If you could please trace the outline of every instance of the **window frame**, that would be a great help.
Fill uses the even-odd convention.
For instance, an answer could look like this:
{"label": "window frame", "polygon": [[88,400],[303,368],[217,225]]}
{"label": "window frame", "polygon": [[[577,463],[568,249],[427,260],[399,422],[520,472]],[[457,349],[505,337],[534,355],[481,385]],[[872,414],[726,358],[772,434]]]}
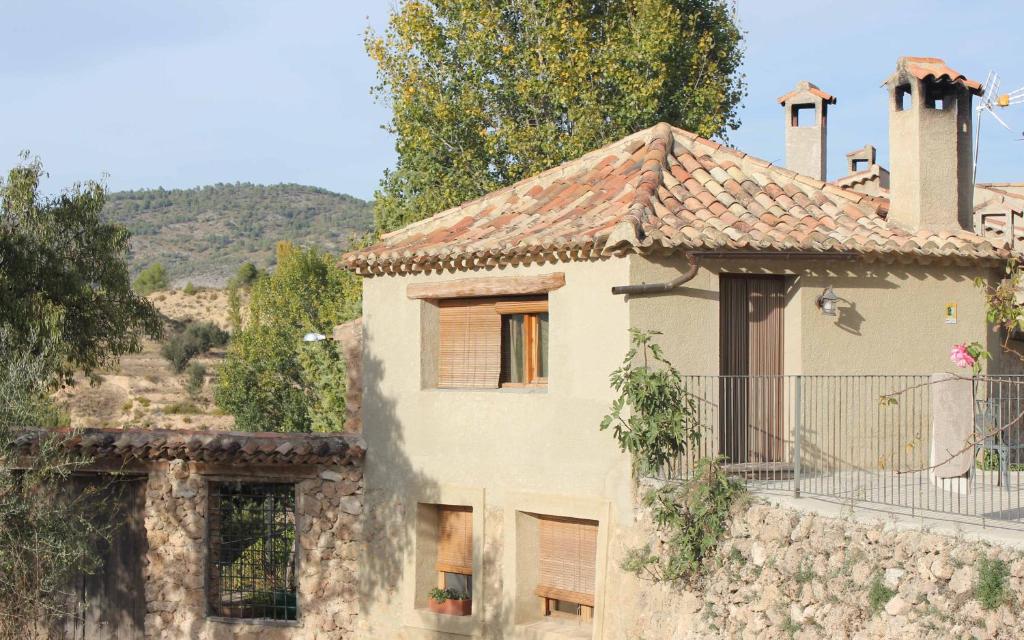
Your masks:
{"label": "window frame", "polygon": [[[204,598],[207,617],[213,620],[235,623],[277,626],[292,626],[301,624],[302,614],[300,603],[300,585],[298,507],[297,480],[272,477],[266,479],[250,477],[241,478],[231,477],[207,477],[206,482],[207,502],[205,523],[207,528],[204,543],[205,564],[204,569]],[[294,586],[294,617],[287,617],[288,604],[285,605],[285,617],[225,614],[217,609],[214,600],[222,597],[225,591],[220,583],[222,575],[216,585],[212,579],[216,563],[221,561],[220,554],[214,555],[215,536],[222,531],[222,527],[215,530],[213,523],[215,511],[220,519],[224,511],[219,501],[222,495],[218,488],[222,486],[232,486],[237,488],[244,485],[287,487],[290,497],[290,526],[293,538],[289,561],[290,567],[286,567],[286,577],[289,569]],[[240,608],[247,606],[257,607],[266,605],[241,605]]]}
{"label": "window frame", "polygon": [[[473,580],[474,576],[472,562],[474,551],[474,541],[473,522],[474,510],[472,505],[444,504],[439,503],[434,505],[437,513],[437,527],[435,533],[435,545],[439,551],[441,544],[442,520],[444,511],[455,513],[465,513],[468,521],[469,533],[469,545],[468,554],[471,564],[461,567],[456,567],[452,565],[444,565],[439,558],[435,558],[435,569],[437,573],[437,585],[441,590],[446,589],[446,574],[460,575],[468,577],[466,594],[472,600]],[[469,569],[468,573],[456,570],[457,568]]]}
{"label": "window frame", "polygon": [[[544,390],[548,384],[548,375],[539,375],[542,359],[541,348],[550,349],[550,332],[546,341],[541,340],[541,314],[546,315],[550,324],[548,294],[483,296],[444,299],[437,301],[436,359],[431,379],[424,376],[424,387],[457,390],[481,389],[494,390],[518,388]],[[506,367],[506,319],[510,316],[522,316],[522,381],[508,381],[509,373]],[[545,354],[544,364],[550,368],[550,360]]]}
{"label": "window frame", "polygon": [[[523,315],[523,382],[513,382],[504,380],[505,371],[501,371],[499,375],[499,388],[547,387],[548,381],[548,376],[538,376],[540,365],[540,315],[549,313],[549,308],[547,297],[541,299],[526,299],[518,301],[503,301],[495,303],[495,311],[502,316],[502,323],[505,316],[514,315]],[[500,346],[504,349],[504,345],[499,337]],[[550,330],[550,314],[549,316],[549,332]]]}
{"label": "window frame", "polygon": [[[541,584],[540,579],[534,590],[534,594],[539,598],[542,617],[563,618],[592,622],[596,605],[598,539],[600,532],[600,521],[582,518],[537,514],[539,539],[538,566],[545,562],[543,549],[544,527],[562,525],[578,529],[577,536],[584,530],[593,533],[593,584],[590,592],[578,591],[570,591]],[[563,603],[575,606],[575,612],[562,610],[559,605]],[[586,567],[581,561],[576,571],[583,571]],[[573,561],[568,559],[562,559],[560,563],[567,564]],[[548,536],[558,536],[553,531],[549,531]],[[578,542],[581,548],[590,544]]]}

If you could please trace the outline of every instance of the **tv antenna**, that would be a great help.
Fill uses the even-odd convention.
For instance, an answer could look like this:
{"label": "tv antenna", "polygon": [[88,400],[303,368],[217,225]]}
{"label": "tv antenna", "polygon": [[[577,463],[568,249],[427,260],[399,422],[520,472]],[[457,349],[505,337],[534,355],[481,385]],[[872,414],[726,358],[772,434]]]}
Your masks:
{"label": "tv antenna", "polygon": [[[1017,133],[997,114],[997,110],[1024,103],[1024,86],[1008,93],[1002,94],[998,93],[1001,80],[997,73],[990,70],[983,85],[979,103],[976,108],[977,114],[977,121],[976,130],[977,134],[974,163],[974,183],[976,184],[977,169],[980,149],[982,114],[987,112],[1002,126],[1012,133]],[[1024,140],[1023,136],[1017,140]]]}

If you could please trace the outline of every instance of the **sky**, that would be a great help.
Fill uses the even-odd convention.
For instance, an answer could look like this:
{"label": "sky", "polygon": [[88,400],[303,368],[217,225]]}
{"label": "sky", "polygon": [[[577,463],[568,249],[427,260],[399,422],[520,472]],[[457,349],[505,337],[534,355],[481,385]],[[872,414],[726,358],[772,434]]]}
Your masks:
{"label": "sky", "polygon": [[[382,29],[394,1],[304,0],[176,0],[167,3],[148,0],[0,0],[0,167],[14,166],[22,149],[40,157],[50,175],[43,187],[53,192],[77,181],[100,178],[113,190],[157,187],[174,188],[235,181],[309,184],[370,199],[383,171],[395,161],[393,140],[382,128],[390,113],[369,94],[376,70],[362,48],[366,26]],[[970,77],[982,80],[990,69],[1001,73],[1004,92],[1024,85],[1024,55],[1019,48],[1019,29],[1024,13],[1020,0],[963,2],[926,0],[840,2],[827,0],[738,0],[739,21],[746,34],[745,72],[749,90],[741,110],[742,127],[728,134],[728,144],[770,161],[783,163],[783,111],[775,101],[798,81],[808,79],[839,98],[829,113],[828,165],[830,179],[844,174],[845,153],[870,142],[879,148],[881,164],[888,164],[886,93],[881,86],[900,55],[936,56]],[[982,130],[979,181],[1024,181],[1024,107],[1001,112],[1017,133],[1010,133],[986,115]]]}

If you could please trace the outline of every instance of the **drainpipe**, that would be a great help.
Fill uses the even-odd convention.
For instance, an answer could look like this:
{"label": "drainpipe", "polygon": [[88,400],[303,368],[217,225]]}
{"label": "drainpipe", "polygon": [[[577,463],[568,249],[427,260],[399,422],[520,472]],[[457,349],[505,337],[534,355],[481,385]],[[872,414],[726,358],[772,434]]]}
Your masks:
{"label": "drainpipe", "polygon": [[689,267],[687,271],[671,281],[657,283],[616,286],[612,287],[612,295],[632,295],[654,293],[662,293],[670,291],[693,279],[696,275],[699,269],[697,262],[697,257],[692,253],[688,253],[686,257]]}

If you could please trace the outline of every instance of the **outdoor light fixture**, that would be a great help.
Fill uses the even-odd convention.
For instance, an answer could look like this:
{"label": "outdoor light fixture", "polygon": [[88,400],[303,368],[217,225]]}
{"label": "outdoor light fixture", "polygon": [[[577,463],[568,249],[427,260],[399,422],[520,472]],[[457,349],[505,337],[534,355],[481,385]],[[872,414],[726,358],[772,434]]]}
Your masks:
{"label": "outdoor light fixture", "polygon": [[837,315],[837,306],[836,304],[839,298],[835,293],[830,285],[816,298],[816,305],[821,310],[824,315],[831,316]]}

